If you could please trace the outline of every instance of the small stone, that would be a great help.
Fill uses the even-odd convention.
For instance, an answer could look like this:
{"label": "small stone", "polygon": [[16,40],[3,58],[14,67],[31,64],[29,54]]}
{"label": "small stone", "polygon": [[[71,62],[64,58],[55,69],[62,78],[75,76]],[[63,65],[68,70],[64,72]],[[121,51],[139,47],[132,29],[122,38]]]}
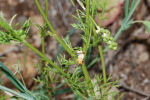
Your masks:
{"label": "small stone", "polygon": [[23,0],[19,0],[19,3],[23,3],[25,1]]}
{"label": "small stone", "polygon": [[41,43],[41,38],[40,34],[37,34],[33,36],[34,41],[34,45],[37,47],[40,47]]}
{"label": "small stone", "polygon": [[149,79],[146,78],[143,82],[144,85],[148,83],[149,83]]}
{"label": "small stone", "polygon": [[31,16],[31,19],[34,24],[39,24],[37,25],[43,26],[44,24],[44,20],[42,16],[40,15],[33,15],[35,16]]}
{"label": "small stone", "polygon": [[22,23],[26,21],[27,19],[27,17],[23,16],[19,16],[18,19],[19,22]]}
{"label": "small stone", "polygon": [[18,0],[8,0],[8,4],[11,6],[17,6],[18,4]]}
{"label": "small stone", "polygon": [[140,62],[144,62],[148,60],[149,59],[149,55],[148,52],[143,52],[139,54],[139,60]]}

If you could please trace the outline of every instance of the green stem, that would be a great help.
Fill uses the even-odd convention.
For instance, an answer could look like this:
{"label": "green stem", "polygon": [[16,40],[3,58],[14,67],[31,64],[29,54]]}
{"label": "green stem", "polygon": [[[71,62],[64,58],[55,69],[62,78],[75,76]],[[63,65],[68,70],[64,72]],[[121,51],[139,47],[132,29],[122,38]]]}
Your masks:
{"label": "green stem", "polygon": [[42,53],[31,45],[31,44],[26,41],[24,41],[25,45],[30,48],[36,53],[40,56],[46,61],[53,67],[63,74],[65,74],[61,68],[60,68],[47,57]]}
{"label": "green stem", "polygon": [[42,37],[42,53],[45,54],[45,45],[44,47],[45,43],[45,39],[46,38]]}
{"label": "green stem", "polygon": [[[42,53],[45,54],[45,35],[44,34],[46,33],[46,29],[43,31],[43,33],[41,33],[42,34],[42,41],[41,42],[42,42]],[[48,19],[48,0],[45,0],[45,14]],[[45,26],[46,26],[46,23],[45,23]],[[47,27],[46,28],[47,28]]]}
{"label": "green stem", "polygon": [[100,54],[100,55],[102,66],[102,70],[104,82],[105,84],[107,82],[106,79],[107,81],[106,77],[106,73],[104,60],[102,47],[101,45],[98,46]]}
{"label": "green stem", "polygon": [[48,0],[45,0],[45,14],[48,18]]}
{"label": "green stem", "polygon": [[70,1],[75,8],[75,6],[74,1],[72,0],[70,0]]}
{"label": "green stem", "polygon": [[[26,46],[30,48],[36,53],[40,56],[46,61],[53,67],[59,71],[62,75],[65,75],[64,71],[60,68],[47,57],[42,53],[31,45],[31,44],[26,41],[24,42]],[[50,98],[52,98],[51,93],[49,93]],[[48,91],[51,92],[51,90]],[[68,84],[69,84],[69,83],[68,82]],[[50,83],[50,85],[51,85],[51,84]]]}
{"label": "green stem", "polygon": [[[129,16],[127,16],[123,19],[124,23],[122,24],[120,28],[117,32],[114,37],[114,41],[115,39],[116,41],[121,34],[124,29],[124,27],[129,23],[127,23],[131,17],[135,10],[135,9],[138,5],[140,1],[141,0],[137,0],[135,4],[132,8],[132,10],[130,10],[129,14],[127,15]],[[100,56],[96,57],[89,65],[91,65],[87,67],[90,67],[97,62],[97,61],[99,57]],[[109,48],[107,47],[109,46],[105,47],[105,50],[104,48],[103,53],[107,52]],[[90,17],[90,18],[96,26],[97,26],[97,25],[94,20]]]}
{"label": "green stem", "polygon": [[85,8],[86,12],[86,23],[88,23],[89,17],[90,16],[89,13],[89,2],[91,1],[87,0],[86,1],[86,10]]}
{"label": "green stem", "polygon": [[89,84],[91,94],[94,96],[95,95],[94,92],[93,86],[91,80],[91,79],[88,73],[86,66],[83,64],[82,63],[82,67],[81,65],[83,73],[85,77],[86,82]]}
{"label": "green stem", "polygon": [[[86,10],[85,8],[86,14],[86,22],[85,22],[87,26],[85,29],[84,33],[84,37],[89,38],[88,35],[89,37],[89,23],[88,25],[89,21],[89,15],[90,17],[89,12],[89,0],[86,0]],[[84,40],[83,47],[83,51],[85,52],[85,56],[86,56],[86,53],[88,49],[87,45],[88,47],[88,42],[87,44]],[[78,1],[78,2],[81,6],[82,7],[81,3],[82,4],[83,3],[79,0]],[[83,4],[83,6],[84,6],[84,5]],[[87,57],[85,57],[85,58],[86,58]]]}
{"label": "green stem", "polygon": [[52,32],[52,33],[55,38],[63,47],[73,58],[75,55],[74,51],[73,53],[72,51],[72,49],[71,51],[69,47],[68,49],[68,47],[61,39],[56,32],[52,26],[50,22],[46,16],[40,5],[38,0],[34,0],[39,10],[45,21],[49,28]]}
{"label": "green stem", "polygon": [[[42,42],[41,40],[42,46],[42,53],[45,54],[45,35],[44,34],[46,33],[47,25],[45,21],[44,28],[44,32],[43,30],[41,34],[42,38]],[[45,0],[45,15],[48,19],[48,0]],[[46,25],[46,29],[45,27]]]}
{"label": "green stem", "polygon": [[[49,99],[52,100],[52,83],[50,77],[51,79],[50,75],[51,76],[48,71],[46,71],[46,74],[45,78],[47,75],[46,81],[47,79],[46,83],[47,81],[48,87],[47,86],[48,91]],[[45,21],[44,33],[43,31],[42,40],[42,52],[45,56],[45,45],[44,47],[45,43],[45,34],[47,30],[47,25]],[[48,0],[45,0],[45,14],[48,19]],[[45,66],[45,61],[44,64]]]}
{"label": "green stem", "polygon": [[90,77],[86,68],[84,64],[82,64],[82,68],[83,72],[84,75],[86,80],[89,82],[90,78]]}

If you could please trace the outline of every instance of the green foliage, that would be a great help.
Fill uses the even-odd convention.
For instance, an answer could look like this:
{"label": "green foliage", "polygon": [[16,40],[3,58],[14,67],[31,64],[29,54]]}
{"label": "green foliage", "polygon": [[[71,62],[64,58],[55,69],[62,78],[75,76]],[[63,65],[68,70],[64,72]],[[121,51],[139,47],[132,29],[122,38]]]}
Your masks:
{"label": "green foliage", "polygon": [[4,95],[4,94],[1,90],[0,92],[0,100],[5,100],[9,98],[8,96]]}
{"label": "green foliage", "polygon": [[95,86],[95,93],[97,94],[95,98],[97,99],[95,100],[101,100],[99,99],[103,100],[107,100],[105,99],[108,98],[109,95],[111,97],[111,100],[112,100],[112,98],[115,98],[116,94],[117,96],[119,92],[117,91],[112,91],[113,88],[116,88],[120,86],[118,84],[117,86],[118,80],[112,82],[111,80],[110,82],[111,77],[109,76],[106,81],[106,84],[99,84],[102,83],[103,79],[101,76],[97,75],[97,77],[96,75],[94,79],[96,79],[95,84],[94,88]]}
{"label": "green foliage", "polygon": [[[93,22],[93,26],[95,24],[97,28],[98,29],[94,29],[96,30],[96,35],[97,33],[99,37],[96,37],[98,36],[95,37],[100,39],[96,39],[93,37],[94,40],[92,44],[91,45],[93,44],[95,46],[99,43],[101,42],[99,40],[102,38],[107,45],[108,45],[110,49],[116,50],[117,48],[117,44],[114,39],[111,35],[109,30],[102,28],[101,28],[97,25],[93,19],[89,20],[91,21],[92,24]],[[85,32],[85,31],[87,27],[86,23],[85,22],[86,15],[80,10],[77,10],[77,16],[74,16],[74,18],[75,18],[80,22],[77,24],[72,24],[72,25],[74,28]],[[88,39],[90,38],[88,38],[84,35],[82,35],[82,37],[84,41],[84,43],[88,44],[86,43],[88,43]]]}
{"label": "green foliage", "polygon": [[131,24],[132,24],[133,20],[134,19],[130,19],[134,12],[140,1],[141,0],[133,0],[131,4],[131,6],[129,9],[129,2],[130,1],[126,0],[125,7],[125,17],[122,22],[121,27],[118,31],[114,37],[115,40],[118,39],[118,38],[123,30],[127,29],[127,27],[128,29]]}
{"label": "green foliage", "polygon": [[[20,92],[17,92],[0,85],[0,89],[4,91],[10,92],[18,97],[23,98],[29,100],[44,100],[51,99],[60,94],[65,93],[72,91],[76,95],[74,96],[79,96],[78,99],[96,100],[95,99],[107,100],[110,96],[113,100],[118,93],[117,91],[110,91],[114,88],[118,87],[117,82],[119,81],[110,81],[111,77],[106,77],[105,64],[102,50],[102,43],[104,42],[107,46],[105,50],[109,48],[115,50],[117,49],[117,44],[115,41],[119,36],[123,30],[127,29],[131,24],[132,24],[133,20],[129,18],[131,17],[140,0],[133,0],[129,10],[129,0],[126,0],[125,9],[125,17],[122,22],[121,28],[116,34],[114,38],[111,35],[109,30],[102,27],[94,21],[94,17],[97,12],[98,5],[97,0],[77,0],[78,4],[81,6],[82,10],[77,9],[77,15],[73,17],[79,22],[71,25],[76,29],[82,31],[81,37],[83,41],[83,45],[79,48],[78,46],[73,48],[69,40],[70,34],[65,38],[60,38],[53,27],[48,19],[48,0],[45,0],[45,13],[38,0],[34,0],[37,6],[45,21],[44,27],[36,25],[39,29],[41,35],[42,41],[42,53],[26,41],[27,35],[31,24],[29,19],[18,29],[16,24],[12,26],[11,24],[15,16],[12,19],[8,25],[8,23],[1,14],[0,17],[0,28],[1,26],[0,35],[0,43],[11,43],[11,41],[20,42],[18,43],[23,43],[30,48],[41,57],[40,65],[38,67],[40,76],[35,79],[38,84],[32,92],[29,91],[17,78],[10,70],[1,63],[0,64],[0,68],[2,71],[11,81]],[[64,48],[70,56],[70,58],[65,57],[65,55],[60,53],[56,56],[55,62],[49,59],[45,54],[44,40],[47,35],[54,37],[62,47],[61,50]],[[98,58],[89,64],[90,59],[93,46],[94,47],[99,48],[100,57],[101,57],[103,76],[95,75],[94,79],[91,79],[87,70],[87,68],[96,62]],[[101,16],[99,16],[99,19],[102,20],[102,15],[104,14],[106,5],[100,5],[102,12]],[[149,22],[144,22],[148,30],[149,31]],[[67,85],[67,88],[62,88],[63,84]],[[75,6],[73,0],[70,0],[74,6]],[[61,77],[64,82],[59,81]],[[53,88],[53,84],[56,84],[57,86]],[[47,28],[49,28],[49,32],[47,32]]]}
{"label": "green foliage", "polygon": [[72,24],[72,25],[75,29],[84,31],[86,26],[85,27],[84,20],[82,20],[86,18],[86,15],[80,10],[76,10],[77,14],[77,16],[73,16],[77,21],[78,19],[78,23],[76,24]]}
{"label": "green foliage", "polygon": [[41,76],[38,76],[35,80],[38,84],[36,86],[33,90],[32,93],[33,91],[34,95],[38,96],[37,99],[38,100],[49,100],[49,98],[54,91],[55,94],[55,89],[52,90],[52,87],[50,86],[50,82],[53,82],[53,85],[55,83],[56,85],[55,81],[56,83],[56,80],[54,80],[55,76],[55,72],[52,77],[51,73],[48,72],[50,72],[50,68],[48,67],[44,67],[46,68],[42,69],[42,65],[41,65],[37,67],[39,71],[40,74],[41,72]]}
{"label": "green foliage", "polygon": [[27,35],[28,31],[29,33],[30,21],[29,20],[25,21],[23,25],[20,25],[22,26],[18,29],[16,29],[17,25],[16,27],[17,24],[13,26],[10,25],[12,24],[8,24],[8,23],[4,18],[1,12],[0,17],[0,24],[1,28],[5,30],[6,31],[0,31],[0,41],[1,45],[3,43],[8,43],[12,42],[12,41],[21,43],[26,39]]}
{"label": "green foliage", "polygon": [[[122,33],[122,31],[123,31],[129,28],[132,23],[133,23],[133,19],[131,19],[131,17],[133,14],[140,1],[141,0],[132,0],[131,7],[129,7],[129,1],[127,0],[125,0],[125,16],[122,22],[121,26],[117,32],[114,37],[114,40],[117,40]],[[90,67],[97,62],[100,57],[99,56],[94,59],[93,58],[93,62],[92,60],[88,67]],[[109,47],[106,47],[103,51],[104,53],[108,51]]]}
{"label": "green foliage", "polygon": [[20,92],[25,92],[26,89],[22,84],[12,72],[0,62],[0,68],[2,71],[9,79],[17,88]]}
{"label": "green foliage", "polygon": [[14,85],[21,93],[19,93],[15,91],[12,90],[0,85],[0,89],[4,91],[6,91],[15,95],[22,98],[31,100],[35,97],[32,95],[33,94],[29,92],[31,91],[27,90],[27,89],[19,80],[9,69],[0,62],[0,69],[7,77]]}

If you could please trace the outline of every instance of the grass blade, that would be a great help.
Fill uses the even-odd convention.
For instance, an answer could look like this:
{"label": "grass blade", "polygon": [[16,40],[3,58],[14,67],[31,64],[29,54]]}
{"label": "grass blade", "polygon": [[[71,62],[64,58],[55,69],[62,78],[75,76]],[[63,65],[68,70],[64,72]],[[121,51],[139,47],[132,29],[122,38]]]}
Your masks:
{"label": "grass blade", "polygon": [[23,85],[13,73],[5,66],[0,62],[0,69],[7,77],[15,86],[19,91],[25,93],[26,91],[26,89]]}
{"label": "grass blade", "polygon": [[126,0],[125,3],[125,17],[128,16],[129,4],[129,0]]}
{"label": "grass blade", "polygon": [[127,23],[128,22],[130,18],[133,14],[140,1],[141,0],[133,0],[131,6],[129,13],[127,17],[125,17],[125,20],[123,25]]}
{"label": "grass blade", "polygon": [[28,96],[28,95],[21,93],[19,93],[15,91],[0,85],[0,89],[4,91],[6,91],[15,95],[15,96],[23,98],[27,100],[33,100],[33,98]]}

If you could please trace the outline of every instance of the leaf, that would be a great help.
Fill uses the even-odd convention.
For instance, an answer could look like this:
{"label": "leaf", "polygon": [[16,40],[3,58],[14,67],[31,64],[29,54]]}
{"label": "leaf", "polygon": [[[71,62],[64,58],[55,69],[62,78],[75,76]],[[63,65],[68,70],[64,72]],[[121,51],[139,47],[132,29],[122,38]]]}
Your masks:
{"label": "leaf", "polygon": [[56,91],[54,95],[52,96],[56,96],[64,93],[67,93],[73,91],[69,88],[64,88],[66,89],[63,89]]}
{"label": "leaf", "polygon": [[91,53],[91,48],[92,47],[88,48],[85,60],[85,64],[88,65],[90,59]]}
{"label": "leaf", "polygon": [[129,20],[134,12],[136,8],[140,2],[140,0],[133,0],[131,6],[128,16],[127,15],[124,19],[124,21],[123,25],[125,25]]}
{"label": "leaf", "polygon": [[129,15],[128,14],[129,6],[129,0],[125,0],[125,16]]}
{"label": "leaf", "polygon": [[142,22],[145,26],[146,31],[150,34],[150,21],[142,21]]}
{"label": "leaf", "polygon": [[11,32],[13,29],[12,28],[4,18],[1,12],[0,14],[0,26],[6,30],[6,31]]}
{"label": "leaf", "polygon": [[19,93],[15,91],[0,85],[0,89],[4,91],[6,91],[15,95],[15,96],[23,98],[27,100],[33,100],[33,98],[23,93]]}
{"label": "leaf", "polygon": [[0,85],[0,89],[4,91],[6,91],[12,93],[17,96],[28,100],[33,100],[33,98],[35,98],[32,93],[28,90],[27,89],[19,80],[7,67],[3,65],[4,64],[0,62],[0,69],[7,77],[15,86],[20,92],[21,92],[23,93],[19,93],[15,91]]}
{"label": "leaf", "polygon": [[15,75],[5,66],[0,62],[0,69],[7,77],[15,86],[19,91],[25,93],[27,89],[26,89],[24,85],[23,87],[23,85]]}
{"label": "leaf", "polygon": [[20,42],[21,43],[26,39],[27,35],[28,32],[30,28],[29,29],[30,25],[30,20],[25,21],[24,24],[19,28],[21,29],[14,30],[18,27],[11,26],[12,21],[15,17],[16,16],[13,17],[9,25],[8,23],[4,17],[3,16],[1,12],[0,14],[0,26],[2,29],[1,28],[2,32],[1,30],[0,35],[1,39],[0,37],[0,43],[10,43],[11,41],[12,40],[16,42]]}
{"label": "leaf", "polygon": [[125,30],[129,28],[133,21],[133,19],[131,19],[126,23],[128,24],[124,25],[123,30]]}

